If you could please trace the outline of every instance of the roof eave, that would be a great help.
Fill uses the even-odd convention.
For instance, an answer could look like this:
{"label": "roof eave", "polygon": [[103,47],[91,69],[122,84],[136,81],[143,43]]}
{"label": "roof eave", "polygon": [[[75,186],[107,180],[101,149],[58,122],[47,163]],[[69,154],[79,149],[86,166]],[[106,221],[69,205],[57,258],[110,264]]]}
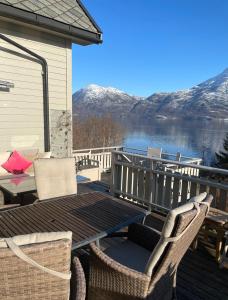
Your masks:
{"label": "roof eave", "polygon": [[9,17],[19,21],[24,22],[35,25],[41,28],[47,29],[57,33],[61,33],[67,35],[72,41],[80,44],[79,40],[83,41],[82,45],[94,44],[98,44],[102,43],[102,33],[100,32],[96,33],[76,27],[45,17],[38,15],[34,13],[25,11],[17,8],[0,3],[0,15],[4,17]]}
{"label": "roof eave", "polygon": [[85,13],[91,22],[97,30],[98,32],[102,34],[102,30],[101,29],[91,15],[84,5],[81,0],[77,0],[77,2],[82,9]]}

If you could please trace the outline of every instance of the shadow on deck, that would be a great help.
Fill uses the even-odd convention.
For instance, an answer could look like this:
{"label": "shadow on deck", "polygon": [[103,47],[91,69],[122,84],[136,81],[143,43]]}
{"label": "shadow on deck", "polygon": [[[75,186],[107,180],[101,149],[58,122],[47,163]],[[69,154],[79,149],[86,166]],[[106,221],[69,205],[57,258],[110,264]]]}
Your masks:
{"label": "shadow on deck", "polygon": [[[220,269],[214,258],[207,251],[201,244],[198,248],[196,251],[189,250],[183,258],[178,270],[177,283],[177,292],[178,300],[228,300],[228,269]],[[109,189],[107,183],[98,182],[81,184],[78,185],[78,193],[84,193],[94,191],[98,191],[108,193]],[[155,217],[147,216],[146,225],[160,229],[162,225],[160,221],[153,218]],[[105,247],[107,247],[114,243],[121,242],[117,240],[114,242],[105,241]]]}
{"label": "shadow on deck", "polygon": [[[194,251],[189,250],[183,258],[178,270],[177,283],[177,290],[178,300],[228,300],[228,269],[220,269],[214,258],[206,250],[201,244],[198,249]],[[99,191],[105,193],[109,193],[109,187],[108,183],[110,178],[110,174],[104,174],[102,177],[103,182],[79,183],[78,186],[78,194],[87,193],[93,191]],[[147,216],[146,225],[159,229],[161,229],[162,223],[153,217]],[[110,241],[108,239],[104,241],[105,248],[121,241],[117,239]],[[35,199],[28,199],[27,204]]]}

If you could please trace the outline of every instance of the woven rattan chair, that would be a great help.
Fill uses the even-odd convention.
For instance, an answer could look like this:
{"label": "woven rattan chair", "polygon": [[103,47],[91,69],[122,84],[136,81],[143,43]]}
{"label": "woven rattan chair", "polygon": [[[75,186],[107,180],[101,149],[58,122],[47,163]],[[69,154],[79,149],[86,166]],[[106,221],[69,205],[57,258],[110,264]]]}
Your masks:
{"label": "woven rattan chair", "polygon": [[77,192],[76,172],[75,167],[75,158],[52,158],[48,159],[38,159],[34,161],[34,168],[37,191],[38,196],[39,200],[42,200],[69,195],[78,193]]}
{"label": "woven rattan chair", "polygon": [[150,158],[161,158],[162,154],[162,148],[158,148],[148,147],[147,152],[147,156]]}
{"label": "woven rattan chair", "polygon": [[[38,233],[20,236],[16,236],[8,239],[0,239],[0,264],[1,268],[0,277],[0,300],[38,300],[55,299],[68,300],[70,295],[70,282],[71,274],[70,270],[71,262],[71,254],[72,232],[54,232],[52,233]],[[85,281],[83,272],[78,258],[75,258],[72,264],[72,277],[71,282],[72,290],[70,300],[85,300]]]}
{"label": "woven rattan chair", "polygon": [[176,276],[177,268],[183,256],[194,239],[200,228],[209,209],[210,204],[213,197],[203,193],[186,204],[171,211],[168,215],[161,234],[146,226],[139,224],[132,224],[129,228],[127,240],[112,247],[103,252],[93,243],[91,246],[91,253],[89,283],[89,300],[116,299],[120,300],[133,299],[147,299],[166,300],[175,299]]}

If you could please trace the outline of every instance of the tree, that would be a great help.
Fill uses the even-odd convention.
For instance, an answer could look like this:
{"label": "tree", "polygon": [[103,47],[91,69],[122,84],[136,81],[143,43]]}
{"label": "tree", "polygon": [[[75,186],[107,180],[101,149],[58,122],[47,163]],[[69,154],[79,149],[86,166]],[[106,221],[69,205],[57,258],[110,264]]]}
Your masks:
{"label": "tree", "polygon": [[228,169],[228,133],[227,133],[224,139],[223,145],[223,149],[216,153],[215,152],[216,165],[217,167],[225,169]]}
{"label": "tree", "polygon": [[122,144],[124,133],[124,128],[109,115],[103,116],[89,116],[88,118],[82,119],[75,117],[73,124],[73,145],[75,150],[78,149],[88,148],[107,147],[114,146]]}

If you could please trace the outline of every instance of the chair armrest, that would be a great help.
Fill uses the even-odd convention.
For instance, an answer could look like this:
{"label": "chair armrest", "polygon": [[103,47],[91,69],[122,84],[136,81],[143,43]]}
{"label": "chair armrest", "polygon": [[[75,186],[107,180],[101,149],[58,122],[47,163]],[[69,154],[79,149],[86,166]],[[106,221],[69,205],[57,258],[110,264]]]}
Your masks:
{"label": "chair armrest", "polygon": [[111,299],[119,299],[118,297],[121,295],[128,295],[128,297],[137,298],[139,297],[146,298],[151,278],[145,274],[134,270],[127,267],[119,263],[108,256],[93,243],[90,246],[90,267],[89,290],[89,298],[93,299],[94,295],[103,296],[94,299],[106,299],[104,294],[107,293],[107,297],[111,295],[113,298]]}
{"label": "chair armrest", "polygon": [[70,300],[85,300],[86,294],[86,284],[84,272],[78,257],[74,257],[71,266],[71,271],[72,273],[70,287]]}
{"label": "chair armrest", "polygon": [[160,238],[160,232],[150,227],[141,224],[135,223],[129,226],[128,235],[128,239],[137,244],[152,252],[155,247],[157,244]]}

